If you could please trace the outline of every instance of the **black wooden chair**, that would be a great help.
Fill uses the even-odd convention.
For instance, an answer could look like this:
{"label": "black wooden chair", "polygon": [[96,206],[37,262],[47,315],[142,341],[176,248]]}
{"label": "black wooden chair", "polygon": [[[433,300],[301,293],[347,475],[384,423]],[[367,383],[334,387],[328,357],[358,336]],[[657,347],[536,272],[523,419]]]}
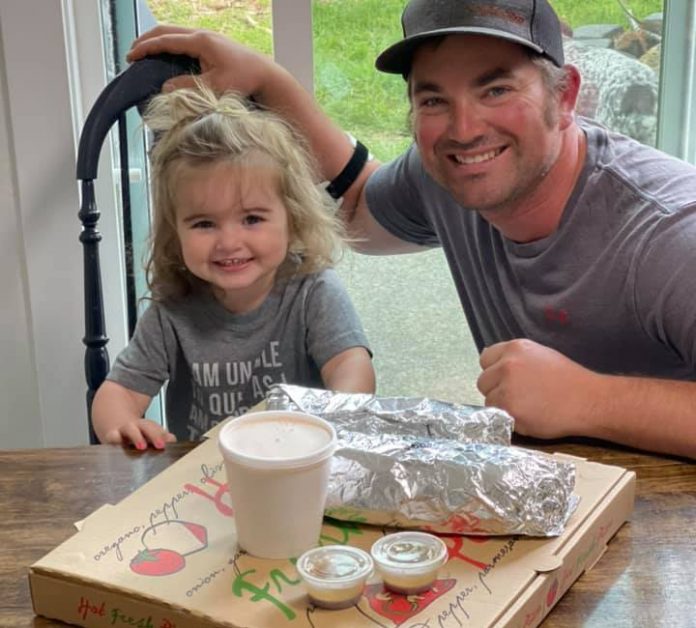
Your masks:
{"label": "black wooden chair", "polygon": [[[98,443],[91,424],[91,405],[95,392],[104,380],[109,371],[109,358],[106,346],[108,339],[105,328],[99,249],[101,235],[97,229],[100,214],[96,206],[94,187],[102,145],[113,124],[118,121],[121,130],[120,139],[125,142],[125,112],[134,106],[143,107],[151,97],[159,92],[163,83],[171,77],[186,73],[200,73],[198,61],[185,56],[164,54],[150,57],[136,62],[113,79],[101,93],[87,116],[80,138],[77,159],[77,179],[81,181],[81,205],[79,215],[83,228],[79,238],[83,245],[84,274],[85,334],[83,341],[85,345],[85,372],[87,387],[86,396],[90,443]],[[121,181],[124,214],[131,211],[127,187],[129,178],[122,176]],[[121,170],[128,173],[127,151],[121,150]]]}

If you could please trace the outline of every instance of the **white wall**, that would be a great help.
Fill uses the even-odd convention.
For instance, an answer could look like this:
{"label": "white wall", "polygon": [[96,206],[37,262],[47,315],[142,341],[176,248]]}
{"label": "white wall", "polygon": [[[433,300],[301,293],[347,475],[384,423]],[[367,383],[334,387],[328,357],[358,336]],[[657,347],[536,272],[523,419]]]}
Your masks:
{"label": "white wall", "polygon": [[[75,130],[81,126],[81,109],[87,109],[104,83],[99,19],[97,2],[42,0],[1,0],[0,5],[0,187],[0,366],[0,449],[85,444],[87,440],[82,338],[83,334],[82,258],[77,213],[79,207],[78,188],[75,179]],[[108,181],[99,185],[98,199],[105,216],[102,228],[119,234],[114,222],[113,185]],[[121,313],[117,263],[110,264],[113,271],[105,273],[105,282],[114,288],[106,306]],[[123,345],[122,315],[116,317],[115,334]],[[112,237],[113,243],[103,247],[118,262],[116,251],[118,237]],[[100,174],[112,171],[108,153],[100,166]],[[89,89],[79,90],[81,75]],[[80,49],[84,35],[90,42]],[[80,15],[74,17],[74,7],[79,7]]]}
{"label": "white wall", "polygon": [[8,105],[4,67],[0,67],[0,276],[0,368],[0,447],[14,446],[19,447],[34,445],[38,441],[33,437],[39,429],[40,419],[37,382],[31,345],[29,301],[25,291],[26,277],[20,222],[12,162],[12,155],[8,134]]}

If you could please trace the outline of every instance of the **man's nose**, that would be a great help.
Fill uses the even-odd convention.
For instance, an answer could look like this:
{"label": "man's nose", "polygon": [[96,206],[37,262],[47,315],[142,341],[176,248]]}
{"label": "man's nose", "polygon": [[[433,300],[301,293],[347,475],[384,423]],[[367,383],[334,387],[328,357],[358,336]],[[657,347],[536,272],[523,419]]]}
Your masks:
{"label": "man's nose", "polygon": [[479,137],[484,134],[484,125],[481,113],[476,105],[465,99],[460,99],[453,103],[450,110],[449,131],[450,138],[461,143],[466,143],[474,141]]}

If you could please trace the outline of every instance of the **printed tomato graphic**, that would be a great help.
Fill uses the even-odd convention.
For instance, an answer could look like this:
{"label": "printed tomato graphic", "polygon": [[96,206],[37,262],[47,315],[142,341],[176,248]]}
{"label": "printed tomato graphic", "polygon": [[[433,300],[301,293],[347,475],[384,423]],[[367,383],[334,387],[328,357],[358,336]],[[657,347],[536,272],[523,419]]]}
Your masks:
{"label": "printed tomato graphic", "polygon": [[175,551],[166,549],[144,549],[137,554],[130,562],[130,569],[137,574],[147,576],[160,576],[169,575],[177,572],[184,568],[185,564],[185,558],[179,553]]}
{"label": "printed tomato graphic", "polygon": [[367,586],[364,594],[373,610],[380,615],[392,621],[398,626],[419,613],[442,595],[453,588],[456,583],[455,579],[436,580],[431,589],[422,593],[408,596],[391,592],[385,589],[383,584],[375,584]]}
{"label": "printed tomato graphic", "polygon": [[141,537],[143,548],[131,561],[130,568],[134,573],[147,576],[161,576],[173,574],[183,569],[186,563],[186,556],[207,548],[207,531],[205,527],[196,523],[178,520],[169,520],[154,524],[145,529]]}
{"label": "printed tomato graphic", "polygon": [[480,519],[472,514],[466,514],[462,515],[456,514],[452,514],[448,519],[434,526],[423,526],[423,529],[435,533],[458,534],[475,534],[483,532]]}
{"label": "printed tomato graphic", "polygon": [[170,549],[184,556],[191,554],[207,547],[207,531],[205,527],[199,524],[187,521],[175,520],[170,520],[155,524],[146,529],[141,538],[142,543],[145,548],[165,548]]}
{"label": "printed tomato graphic", "polygon": [[546,600],[546,606],[551,607],[555,601],[558,590],[558,580],[555,578],[547,593]]}

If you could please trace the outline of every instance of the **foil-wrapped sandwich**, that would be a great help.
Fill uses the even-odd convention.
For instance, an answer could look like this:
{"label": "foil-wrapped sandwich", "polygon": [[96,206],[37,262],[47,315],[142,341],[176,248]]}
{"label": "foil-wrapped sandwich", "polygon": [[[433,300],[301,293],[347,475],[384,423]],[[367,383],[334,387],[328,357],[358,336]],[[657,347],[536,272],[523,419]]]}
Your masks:
{"label": "foil-wrapped sandwich", "polygon": [[510,446],[513,419],[505,412],[496,408],[461,405],[421,398],[391,397],[340,393],[288,385],[277,385],[270,390],[267,399],[268,409],[299,410],[320,416],[331,422],[337,431],[339,446],[334,457],[325,514],[334,518],[392,527],[421,529],[432,532],[474,535],[508,535],[553,536],[561,534],[579,499],[574,495],[575,469],[573,464],[542,453]]}
{"label": "foil-wrapped sandwich", "polygon": [[399,397],[378,397],[367,394],[350,394],[290,385],[277,385],[272,387],[267,396],[267,406],[269,410],[277,409],[298,410],[319,416],[328,420],[339,430],[378,436],[385,434],[392,434],[451,439],[461,443],[475,442],[505,445],[510,445],[514,422],[509,414],[499,409],[455,404],[423,398]]}

